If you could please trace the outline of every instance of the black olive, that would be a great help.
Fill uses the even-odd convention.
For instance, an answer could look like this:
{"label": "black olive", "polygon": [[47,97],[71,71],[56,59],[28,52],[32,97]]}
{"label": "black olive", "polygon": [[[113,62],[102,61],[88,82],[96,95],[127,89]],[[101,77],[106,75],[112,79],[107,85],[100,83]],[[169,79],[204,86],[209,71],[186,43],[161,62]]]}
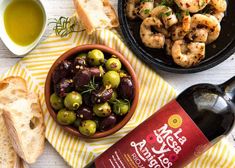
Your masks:
{"label": "black olive", "polygon": [[91,74],[89,70],[88,69],[85,69],[78,71],[75,75],[73,79],[74,81],[75,89],[78,90],[85,85],[86,85],[90,82],[91,78]]}
{"label": "black olive", "polygon": [[98,129],[99,129],[101,120],[102,119],[96,116],[94,116],[93,118],[93,122],[94,120]]}
{"label": "black olive", "polygon": [[61,79],[66,78],[70,78],[72,76],[73,72],[73,66],[72,62],[68,61],[69,60],[65,60],[61,62],[55,69],[55,70],[52,75],[52,79],[54,83],[58,83]]}
{"label": "black olive", "polygon": [[104,86],[103,86],[97,91],[92,91],[91,96],[91,102],[95,104],[95,103],[98,104],[106,102],[112,98],[113,90],[112,88],[108,88]]}
{"label": "black olive", "polygon": [[93,68],[89,68],[89,70],[92,76],[97,77],[101,77],[101,74],[100,69],[96,67],[91,67]]}
{"label": "black olive", "polygon": [[76,112],[78,118],[80,118],[82,120],[92,120],[93,116],[93,113],[91,108],[87,107],[80,107]]}
{"label": "black olive", "polygon": [[100,131],[104,131],[108,130],[112,128],[116,125],[117,121],[117,117],[116,116],[112,114],[112,115],[109,116],[101,120],[99,126]]}
{"label": "black olive", "polygon": [[118,89],[118,93],[121,98],[131,100],[134,98],[134,86],[132,81],[130,77],[125,77],[121,78],[121,79]]}
{"label": "black olive", "polygon": [[68,93],[72,91],[73,91],[74,87],[73,80],[71,79],[64,79],[66,78],[63,79],[59,82],[54,85],[54,90],[57,95],[61,97],[65,97],[67,94]]}
{"label": "black olive", "polygon": [[80,57],[76,57],[74,60],[74,72],[78,72],[80,70],[85,68],[86,66],[87,68],[86,58]]}
{"label": "black olive", "polygon": [[82,98],[84,105],[91,107],[94,105],[91,103],[91,95],[88,91],[87,93],[82,94]]}
{"label": "black olive", "polygon": [[102,77],[105,72],[102,66],[99,66],[99,68],[95,67],[93,67],[89,68],[89,72],[90,71],[92,76],[95,77]]}

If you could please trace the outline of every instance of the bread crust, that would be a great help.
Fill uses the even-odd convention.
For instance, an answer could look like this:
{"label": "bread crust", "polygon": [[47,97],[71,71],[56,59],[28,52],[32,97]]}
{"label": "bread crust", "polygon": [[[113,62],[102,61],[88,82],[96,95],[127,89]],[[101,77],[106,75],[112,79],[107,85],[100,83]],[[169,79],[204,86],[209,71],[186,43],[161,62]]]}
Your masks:
{"label": "bread crust", "polygon": [[29,168],[28,164],[22,159],[20,159],[20,166],[19,164],[20,167],[18,168]]}
{"label": "bread crust", "polygon": [[[95,27],[92,22],[89,18],[85,10],[79,2],[79,0],[73,0],[75,8],[77,12],[77,14],[82,23],[85,27],[88,34],[92,34],[95,30],[95,29],[99,27]],[[99,0],[102,1],[105,11],[104,11],[107,17],[110,18],[111,22],[111,24],[110,22],[111,27],[106,26],[106,28],[118,27],[119,25],[118,18],[114,9],[110,3],[109,4],[109,0]],[[92,12],[91,10],[90,12]]]}
{"label": "bread crust", "polygon": [[6,78],[1,82],[7,83],[11,83],[16,85],[20,88],[26,91],[27,91],[27,84],[25,80],[21,77],[17,76],[10,76]]}
{"label": "bread crust", "polygon": [[95,29],[89,19],[85,11],[79,3],[79,1],[77,0],[73,0],[75,8],[77,12],[79,19],[81,19],[82,24],[84,25],[88,34],[91,34],[94,30]]}
{"label": "bread crust", "polygon": [[4,122],[3,118],[0,114],[0,147],[1,151],[0,156],[0,167],[15,168],[20,168],[19,160],[20,160],[13,148],[12,144],[10,142],[9,135],[8,137],[7,129]]}

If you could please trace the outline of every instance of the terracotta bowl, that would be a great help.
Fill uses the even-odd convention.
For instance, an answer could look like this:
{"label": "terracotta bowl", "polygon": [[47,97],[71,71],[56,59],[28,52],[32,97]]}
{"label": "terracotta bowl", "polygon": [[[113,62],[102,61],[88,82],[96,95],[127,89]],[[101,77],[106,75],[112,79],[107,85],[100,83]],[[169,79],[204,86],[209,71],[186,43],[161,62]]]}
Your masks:
{"label": "terracotta bowl", "polygon": [[118,52],[110,48],[103,45],[99,45],[93,44],[95,45],[84,45],[73,48],[69,50],[60,56],[54,63],[49,71],[48,75],[46,79],[45,88],[45,98],[47,107],[50,114],[53,118],[58,124],[56,117],[57,116],[57,112],[53,110],[52,106],[50,104],[50,96],[53,92],[52,75],[54,71],[57,66],[61,61],[69,59],[82,52],[87,52],[93,49],[98,49],[104,52],[105,54],[114,55],[118,57],[122,64],[131,76],[133,81],[134,87],[134,98],[131,104],[130,110],[124,118],[111,129],[103,132],[98,132],[96,133],[92,136],[88,137],[81,134],[80,133],[77,129],[71,126],[66,126],[60,125],[63,129],[72,134],[76,136],[85,138],[94,139],[108,136],[109,135],[113,134],[123,127],[129,121],[133,114],[136,108],[138,102],[139,92],[139,86],[138,84],[136,75],[133,69],[130,64],[124,56]]}

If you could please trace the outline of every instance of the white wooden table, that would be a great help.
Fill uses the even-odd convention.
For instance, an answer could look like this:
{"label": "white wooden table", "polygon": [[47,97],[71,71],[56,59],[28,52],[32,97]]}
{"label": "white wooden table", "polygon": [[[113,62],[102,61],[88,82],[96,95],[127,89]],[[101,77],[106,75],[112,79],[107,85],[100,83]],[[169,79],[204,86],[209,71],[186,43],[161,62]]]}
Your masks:
{"label": "white wooden table", "polygon": [[[235,75],[235,54],[219,65],[209,70],[202,72],[194,74],[175,74],[159,71],[158,73],[176,89],[177,93],[179,93],[183,90],[189,86],[197,83],[201,83],[206,82],[218,84],[223,82],[231,77]],[[52,147],[47,142],[44,154],[40,157],[36,164],[35,164],[30,167],[34,168],[64,168],[69,167]],[[62,16],[70,16],[74,13],[74,9],[73,5],[72,0],[43,0],[46,7],[46,10],[50,19],[51,18]],[[8,50],[0,40],[0,73],[5,72],[11,66],[15,64],[20,58],[15,56],[11,53]],[[235,147],[235,142],[231,133],[227,138],[232,142]],[[117,4],[117,0],[111,0],[112,3],[116,8]],[[44,36],[44,38],[51,33],[51,30],[47,30]],[[235,136],[235,130],[233,131]]]}

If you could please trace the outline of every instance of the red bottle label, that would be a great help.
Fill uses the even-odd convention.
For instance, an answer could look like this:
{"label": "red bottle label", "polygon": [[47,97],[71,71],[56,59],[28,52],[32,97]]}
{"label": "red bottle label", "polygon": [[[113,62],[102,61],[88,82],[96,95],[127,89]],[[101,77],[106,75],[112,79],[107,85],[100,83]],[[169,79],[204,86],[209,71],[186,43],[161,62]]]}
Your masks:
{"label": "red bottle label", "polygon": [[116,167],[137,168],[158,168],[183,167],[190,163],[194,159],[198,156],[210,146],[210,142],[209,141],[202,132],[184,110],[178,103],[176,100],[173,100],[145,121],[123,138],[98,157],[95,161],[96,167],[101,168],[112,168]]}

